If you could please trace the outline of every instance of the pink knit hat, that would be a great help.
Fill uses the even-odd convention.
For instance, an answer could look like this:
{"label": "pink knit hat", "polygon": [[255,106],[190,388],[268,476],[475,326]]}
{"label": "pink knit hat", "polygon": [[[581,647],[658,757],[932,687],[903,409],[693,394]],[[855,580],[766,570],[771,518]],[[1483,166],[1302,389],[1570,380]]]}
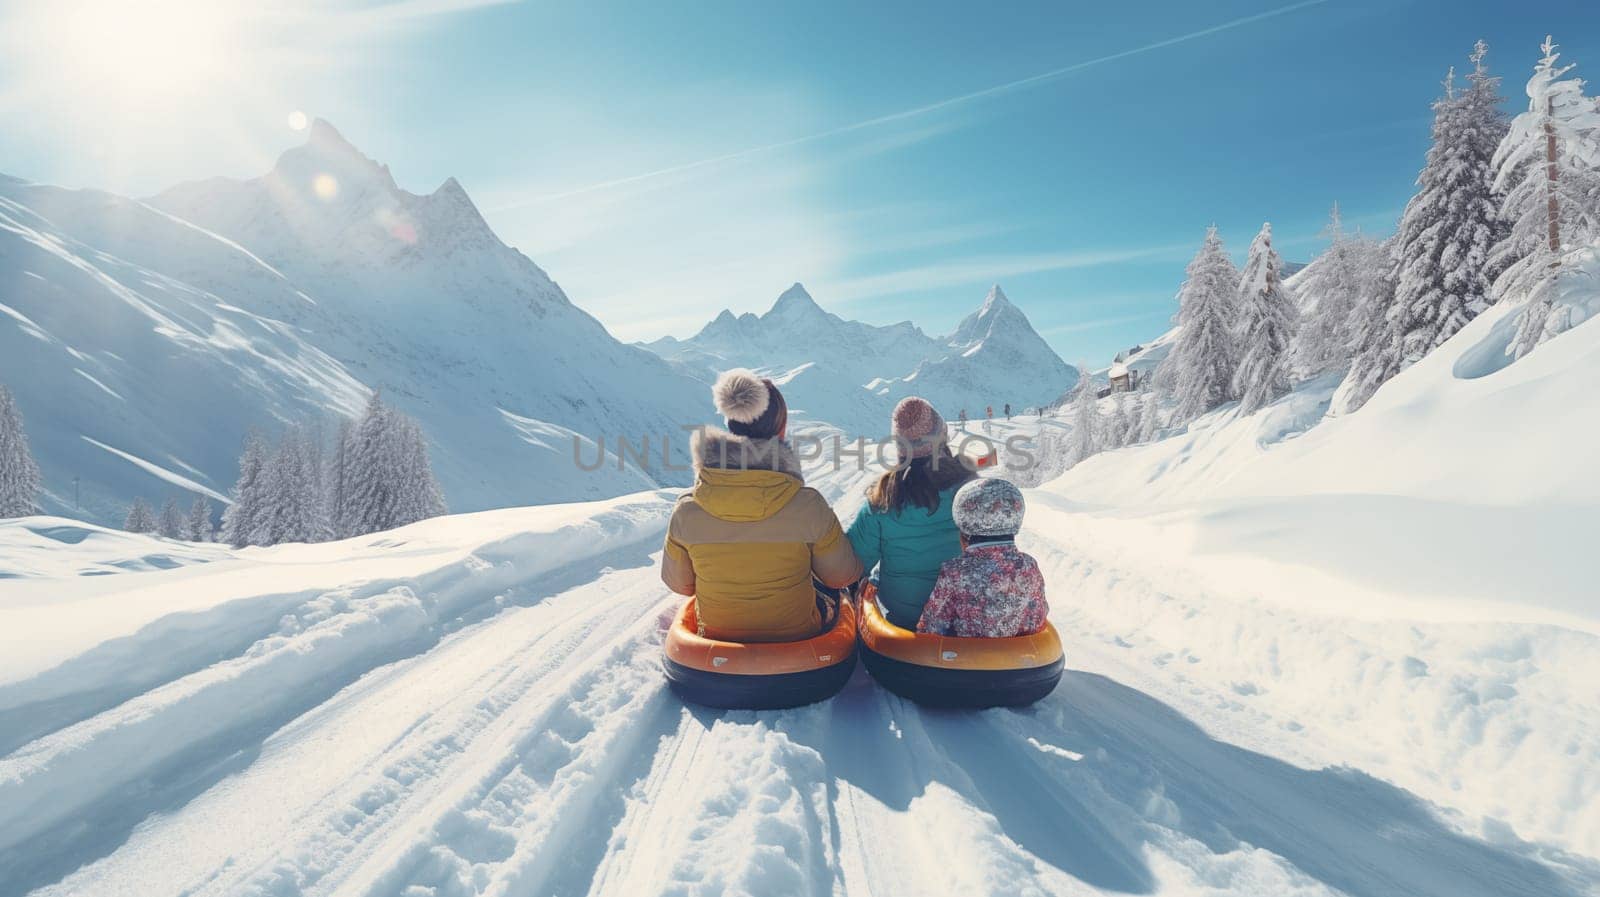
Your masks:
{"label": "pink knit hat", "polygon": [[892,433],[903,452],[909,449],[909,458],[929,457],[938,445],[947,439],[944,420],[928,401],[922,398],[913,396],[901,400],[896,406],[892,414]]}

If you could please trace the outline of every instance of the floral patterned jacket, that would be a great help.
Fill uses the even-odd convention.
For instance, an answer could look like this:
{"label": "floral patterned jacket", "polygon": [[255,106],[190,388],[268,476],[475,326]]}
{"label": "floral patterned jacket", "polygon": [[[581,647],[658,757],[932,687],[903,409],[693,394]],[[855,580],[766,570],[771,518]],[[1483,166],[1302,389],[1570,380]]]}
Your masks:
{"label": "floral patterned jacket", "polygon": [[1044,629],[1048,610],[1042,575],[1034,558],[1018,550],[1011,541],[981,543],[969,546],[960,556],[945,562],[917,625],[918,632],[960,637],[1009,637],[1033,633]]}

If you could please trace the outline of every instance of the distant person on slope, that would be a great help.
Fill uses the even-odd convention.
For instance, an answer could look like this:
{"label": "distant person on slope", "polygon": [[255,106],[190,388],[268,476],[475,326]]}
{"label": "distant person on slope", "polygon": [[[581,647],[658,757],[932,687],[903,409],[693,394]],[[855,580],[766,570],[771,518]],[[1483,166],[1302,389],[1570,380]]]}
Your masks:
{"label": "distant person on slope", "polygon": [[814,589],[813,579],[834,590],[858,581],[863,570],[831,507],[817,490],[804,486],[799,461],[786,441],[787,411],[785,399],[773,383],[741,368],[722,373],[713,388],[714,405],[726,418],[727,430],[705,427],[694,444],[695,486],[679,499],[671,517],[663,553],[661,578],[674,592],[695,597],[701,635],[733,641],[770,642],[809,639],[830,625],[838,609]]}
{"label": "distant person on slope", "polygon": [[976,480],[961,487],[954,497],[952,515],[961,535],[962,554],[944,563],[915,629],[919,632],[958,637],[1004,638],[1034,633],[1044,629],[1048,612],[1042,575],[1034,558],[1016,549],[1015,538],[1021,527],[1025,508],[1022,492],[1007,480],[993,477]]}
{"label": "distant person on slope", "polygon": [[957,489],[976,475],[950,452],[944,420],[929,402],[917,396],[902,400],[893,411],[891,428],[901,454],[897,468],[885,472],[868,490],[867,500],[846,533],[858,557],[877,585],[878,599],[890,621],[906,629],[916,624],[943,562],[960,553],[959,535],[951,515],[951,501]]}

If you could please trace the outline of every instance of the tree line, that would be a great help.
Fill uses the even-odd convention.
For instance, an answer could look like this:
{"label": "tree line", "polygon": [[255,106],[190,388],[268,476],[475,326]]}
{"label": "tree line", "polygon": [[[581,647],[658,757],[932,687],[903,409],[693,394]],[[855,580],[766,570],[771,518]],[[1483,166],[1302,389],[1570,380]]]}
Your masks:
{"label": "tree line", "polygon": [[398,527],[446,513],[445,498],[431,468],[422,427],[412,418],[387,406],[375,392],[359,420],[342,419],[330,451],[317,428],[300,425],[286,427],[274,448],[257,431],[247,434],[231,503],[223,514],[221,538],[235,547],[273,545],[288,542],[316,542],[353,537]]}
{"label": "tree line", "polygon": [[1176,342],[1154,381],[1171,398],[1170,426],[1179,426],[1231,400],[1248,414],[1288,391],[1292,382],[1333,373],[1342,374],[1333,409],[1345,413],[1364,405],[1382,384],[1441,345],[1492,304],[1512,301],[1524,305],[1510,352],[1516,360],[1575,324],[1572,308],[1562,305],[1560,283],[1582,263],[1600,237],[1600,109],[1547,38],[1527,87],[1528,109],[1511,120],[1500,110],[1499,81],[1484,66],[1488,47],[1480,40],[1473,49],[1465,87],[1457,88],[1452,68],[1434,110],[1431,147],[1394,236],[1382,242],[1344,229],[1336,204],[1328,227],[1329,247],[1298,276],[1293,296],[1282,280],[1282,261],[1272,247],[1270,223],[1254,238],[1242,273],[1233,265],[1215,226],[1210,227],[1180,287]]}
{"label": "tree line", "polygon": [[[255,429],[246,435],[230,503],[223,512],[220,530],[214,529],[211,501],[197,496],[185,514],[174,496],[167,498],[158,514],[142,496],[133,499],[123,523],[127,531],[198,542],[220,540],[237,547],[325,541],[383,531],[446,513],[445,498],[431,467],[425,437],[418,421],[385,404],[375,392],[358,420],[342,419],[330,448],[319,424],[286,426],[274,445]],[[0,384],[0,518],[40,514],[41,479],[12,392]]]}

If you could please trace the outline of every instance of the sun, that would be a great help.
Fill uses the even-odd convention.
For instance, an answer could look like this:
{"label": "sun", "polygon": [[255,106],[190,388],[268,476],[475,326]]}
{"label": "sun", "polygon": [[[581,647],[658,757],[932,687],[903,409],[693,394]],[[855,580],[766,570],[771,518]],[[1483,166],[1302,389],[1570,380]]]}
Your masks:
{"label": "sun", "polygon": [[55,76],[69,80],[80,91],[95,91],[117,100],[119,106],[157,105],[218,89],[219,82],[233,80],[237,73],[229,70],[239,35],[238,7],[228,2],[191,0],[60,0],[42,5],[29,24],[31,42],[41,57],[53,60]]}

